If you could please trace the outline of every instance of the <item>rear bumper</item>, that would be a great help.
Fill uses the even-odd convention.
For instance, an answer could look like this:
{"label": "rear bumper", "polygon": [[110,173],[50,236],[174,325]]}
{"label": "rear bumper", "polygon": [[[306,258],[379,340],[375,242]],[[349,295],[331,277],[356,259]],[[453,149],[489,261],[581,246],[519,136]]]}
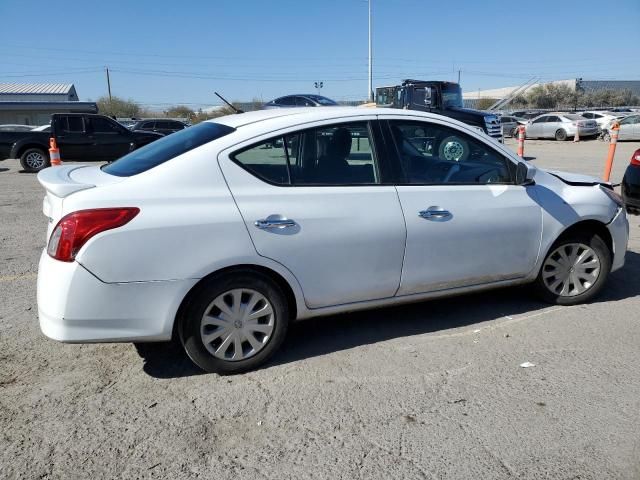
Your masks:
{"label": "rear bumper", "polygon": [[73,343],[94,342],[163,341],[171,338],[175,315],[183,298],[197,281],[196,279],[173,281],[119,283],[104,283],[76,262],[69,263],[53,260],[44,250],[40,258],[37,287],[38,312],[41,331],[48,337],[59,341]]}
{"label": "rear bumper", "polygon": [[624,208],[620,208],[612,221],[607,226],[611,235],[613,244],[613,255],[611,271],[617,270],[624,266],[629,234],[629,223]]}

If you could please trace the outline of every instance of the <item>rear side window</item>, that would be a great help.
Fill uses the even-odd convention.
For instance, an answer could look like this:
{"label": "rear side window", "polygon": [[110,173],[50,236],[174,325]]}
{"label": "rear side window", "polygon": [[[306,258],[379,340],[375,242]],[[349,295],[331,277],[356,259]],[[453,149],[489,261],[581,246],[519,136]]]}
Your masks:
{"label": "rear side window", "polygon": [[371,185],[380,183],[379,171],[369,127],[367,122],[352,122],[325,127],[310,129],[281,136],[244,149],[232,156],[234,161],[255,176],[269,183],[279,185]]}
{"label": "rear side window", "polygon": [[69,116],[67,117],[62,117],[57,119],[57,126],[61,131],[69,133],[82,133],[85,131],[84,126],[84,120],[82,116]]}
{"label": "rear side window", "polygon": [[110,164],[103,166],[102,170],[112,175],[123,177],[132,176],[144,172],[184,153],[229,134],[236,129],[222,124],[208,122],[204,122],[162,138],[128,154]]}

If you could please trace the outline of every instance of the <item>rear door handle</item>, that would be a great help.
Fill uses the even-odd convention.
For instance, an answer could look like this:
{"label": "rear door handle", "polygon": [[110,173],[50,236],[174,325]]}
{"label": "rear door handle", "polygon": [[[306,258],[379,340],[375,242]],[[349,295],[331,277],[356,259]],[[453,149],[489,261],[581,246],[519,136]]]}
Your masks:
{"label": "rear door handle", "polygon": [[452,214],[447,210],[437,206],[432,206],[427,209],[419,212],[419,216],[424,219],[431,220],[445,220],[451,218]]}
{"label": "rear door handle", "polygon": [[254,224],[257,228],[262,229],[281,229],[294,227],[297,225],[296,222],[281,215],[271,215],[264,219],[255,220]]}

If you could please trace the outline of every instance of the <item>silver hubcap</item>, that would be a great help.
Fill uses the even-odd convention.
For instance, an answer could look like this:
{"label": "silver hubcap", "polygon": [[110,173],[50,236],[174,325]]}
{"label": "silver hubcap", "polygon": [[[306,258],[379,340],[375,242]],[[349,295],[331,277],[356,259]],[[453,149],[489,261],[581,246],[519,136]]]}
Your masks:
{"label": "silver hubcap", "polygon": [[271,338],[275,324],[275,316],[272,306],[265,296],[256,291],[248,289],[233,289],[218,296],[206,309],[201,322],[201,338],[204,345],[211,354],[217,358],[228,361],[237,361],[246,359],[261,351]]}
{"label": "silver hubcap", "polygon": [[598,278],[601,267],[599,258],[593,249],[586,245],[579,243],[574,243],[561,246],[550,254],[543,265],[542,278],[547,288],[556,295],[568,297],[574,296],[584,293],[593,286]]}
{"label": "silver hubcap", "polygon": [[30,152],[25,158],[25,162],[29,167],[34,169],[41,168],[45,163],[45,157],[41,153],[35,152]]}
{"label": "silver hubcap", "polygon": [[457,161],[461,159],[464,153],[464,149],[461,143],[453,141],[450,141],[445,144],[444,149],[444,155],[446,160],[450,160]]}

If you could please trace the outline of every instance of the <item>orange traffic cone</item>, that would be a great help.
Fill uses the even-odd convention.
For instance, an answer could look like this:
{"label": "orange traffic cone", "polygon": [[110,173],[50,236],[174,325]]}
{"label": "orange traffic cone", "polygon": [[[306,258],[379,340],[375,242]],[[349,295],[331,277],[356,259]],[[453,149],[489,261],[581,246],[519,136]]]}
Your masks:
{"label": "orange traffic cone", "polygon": [[50,150],[49,148],[50,164],[52,166],[61,166],[62,164],[60,154],[55,138],[51,136],[50,141]]}

